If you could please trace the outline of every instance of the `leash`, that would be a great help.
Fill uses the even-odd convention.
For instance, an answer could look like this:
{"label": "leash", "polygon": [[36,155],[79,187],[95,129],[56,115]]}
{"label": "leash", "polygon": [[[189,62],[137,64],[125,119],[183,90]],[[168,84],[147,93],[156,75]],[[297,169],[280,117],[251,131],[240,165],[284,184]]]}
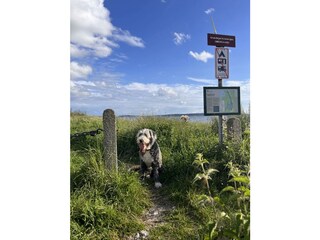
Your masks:
{"label": "leash", "polygon": [[99,134],[104,131],[103,129],[99,128],[96,130],[95,130],[84,132],[72,134],[69,136],[72,138],[80,137],[89,135],[92,136],[97,136],[95,135]]}

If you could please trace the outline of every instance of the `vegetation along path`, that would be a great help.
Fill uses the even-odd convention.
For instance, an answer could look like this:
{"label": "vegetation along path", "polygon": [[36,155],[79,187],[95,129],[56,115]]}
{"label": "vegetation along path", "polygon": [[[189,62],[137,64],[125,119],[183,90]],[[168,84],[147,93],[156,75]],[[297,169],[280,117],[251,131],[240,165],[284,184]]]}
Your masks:
{"label": "vegetation along path", "polygon": [[[117,173],[106,171],[103,159],[103,134],[98,134],[93,137],[85,135],[71,138],[70,171],[71,186],[70,197],[70,240],[77,240],[108,239],[113,240],[187,240],[211,239],[209,240],[233,239],[250,240],[250,139],[249,116],[245,115],[240,118],[242,129],[242,138],[236,141],[226,138],[225,143],[220,146],[218,135],[213,133],[218,132],[217,121],[209,123],[187,123],[164,118],[144,117],[134,120],[117,119],[117,144],[118,158],[120,165]],[[159,142],[165,161],[165,170],[161,180],[163,187],[159,189],[154,188],[154,182],[150,179],[140,180],[136,170],[128,171],[131,166],[139,162],[139,157],[137,153],[136,136],[138,130],[146,127],[152,129],[159,134]],[[71,116],[71,134],[87,132],[92,129],[102,129],[101,118],[83,115],[75,114]]]}

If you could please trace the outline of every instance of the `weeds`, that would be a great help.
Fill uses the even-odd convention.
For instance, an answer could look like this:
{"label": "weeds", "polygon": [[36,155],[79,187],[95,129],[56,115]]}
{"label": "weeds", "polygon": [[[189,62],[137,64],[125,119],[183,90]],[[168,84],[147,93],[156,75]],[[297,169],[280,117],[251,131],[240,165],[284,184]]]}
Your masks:
{"label": "weeds", "polygon": [[[228,140],[220,146],[217,134],[211,130],[216,129],[216,123],[186,123],[170,119],[151,117],[142,117],[135,120],[117,119],[117,139],[119,166],[118,174],[106,171],[103,160],[103,134],[92,137],[86,137],[71,140],[70,167],[70,181],[71,185],[70,200],[70,225],[71,239],[108,239],[113,240],[124,239],[145,228],[145,224],[141,220],[142,214],[151,206],[150,193],[146,185],[141,183],[137,174],[126,170],[126,164],[139,164],[138,149],[135,140],[136,132],[142,128],[151,128],[158,134],[158,141],[162,151],[165,170],[160,180],[165,184],[160,193],[167,195],[177,206],[166,218],[164,224],[151,230],[148,239],[217,239],[222,236],[232,239],[249,239],[250,233],[250,175],[249,168],[250,146],[250,128],[243,129],[243,140],[239,144]],[[95,129],[102,128],[102,119],[98,117],[91,117],[81,113],[71,114],[71,134]],[[240,121],[245,121],[249,119],[246,115]]]}
{"label": "weeds", "polygon": [[[212,180],[210,175],[218,170],[210,168],[205,170],[204,164],[209,164],[208,160],[204,159],[202,154],[197,154],[194,164],[201,167],[201,172],[196,175],[193,182],[200,180],[204,181],[208,194],[203,194],[199,195],[195,204],[205,209],[211,216],[206,225],[201,236],[201,239],[208,240],[213,240],[225,237],[235,240],[250,240],[250,210],[249,206],[250,200],[250,191],[249,184],[250,186],[249,173],[249,166],[246,166],[246,171],[240,170],[236,165],[229,161],[226,166],[229,170],[228,175],[230,179],[228,182],[234,185],[223,188],[214,198],[210,190],[209,180]],[[231,193],[228,195],[225,193]]]}

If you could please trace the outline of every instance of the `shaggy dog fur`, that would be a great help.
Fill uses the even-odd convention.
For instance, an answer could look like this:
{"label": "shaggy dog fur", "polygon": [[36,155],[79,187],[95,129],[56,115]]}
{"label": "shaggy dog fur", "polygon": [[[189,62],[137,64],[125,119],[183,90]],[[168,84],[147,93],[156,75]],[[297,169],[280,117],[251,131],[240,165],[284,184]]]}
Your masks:
{"label": "shaggy dog fur", "polygon": [[189,121],[189,116],[187,115],[182,115],[180,118],[182,121],[187,122]]}
{"label": "shaggy dog fur", "polygon": [[139,153],[141,169],[140,170],[143,175],[144,178],[146,173],[151,167],[151,173],[150,177],[152,177],[155,183],[155,187],[158,188],[162,186],[162,185],[159,180],[159,176],[162,170],[162,156],[160,148],[156,140],[157,140],[157,136],[155,132],[153,130],[144,128],[146,129],[143,129],[139,130],[136,136],[136,141],[139,147]]}

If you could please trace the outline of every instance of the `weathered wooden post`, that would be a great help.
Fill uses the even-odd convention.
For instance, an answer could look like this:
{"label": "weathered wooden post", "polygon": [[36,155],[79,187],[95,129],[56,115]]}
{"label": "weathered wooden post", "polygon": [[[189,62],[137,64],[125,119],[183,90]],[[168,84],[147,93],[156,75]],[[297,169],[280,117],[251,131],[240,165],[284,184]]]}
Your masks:
{"label": "weathered wooden post", "polygon": [[227,122],[227,133],[228,139],[232,139],[236,141],[240,141],[242,140],[242,136],[241,123],[240,119],[236,118],[229,118]]}
{"label": "weathered wooden post", "polygon": [[104,159],[106,166],[107,170],[111,170],[118,171],[117,149],[117,142],[116,127],[116,123],[114,111],[111,109],[105,109],[103,113],[103,118],[104,138]]}

